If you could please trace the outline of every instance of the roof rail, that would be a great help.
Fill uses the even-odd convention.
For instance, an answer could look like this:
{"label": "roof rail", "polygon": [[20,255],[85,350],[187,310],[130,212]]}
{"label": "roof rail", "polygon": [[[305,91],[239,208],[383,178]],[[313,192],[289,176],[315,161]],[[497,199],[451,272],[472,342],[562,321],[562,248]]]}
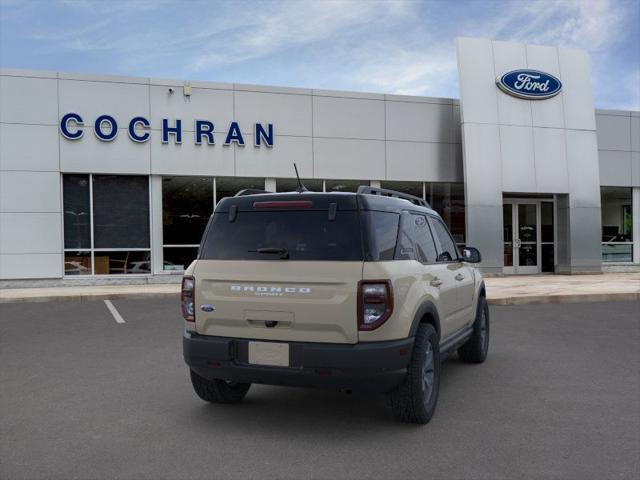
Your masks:
{"label": "roof rail", "polygon": [[235,197],[245,196],[250,195],[262,194],[269,193],[274,193],[269,191],[258,189],[254,189],[248,188],[250,189],[244,189],[237,192],[234,196]]}
{"label": "roof rail", "polygon": [[374,187],[363,185],[358,187],[357,194],[366,194],[390,197],[403,199],[407,200],[416,205],[422,206],[427,208],[431,208],[427,202],[421,198],[408,194],[400,192],[393,190]]}

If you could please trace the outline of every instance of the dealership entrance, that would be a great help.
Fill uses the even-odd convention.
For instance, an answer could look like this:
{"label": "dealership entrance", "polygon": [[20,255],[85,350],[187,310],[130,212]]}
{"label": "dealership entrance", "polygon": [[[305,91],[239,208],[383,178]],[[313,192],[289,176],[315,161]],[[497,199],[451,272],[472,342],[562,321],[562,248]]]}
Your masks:
{"label": "dealership entrance", "polygon": [[506,198],[503,205],[504,267],[502,271],[506,274],[534,274],[544,272],[554,272],[556,261],[555,241],[556,235],[554,222],[555,214],[555,203],[554,199]]}

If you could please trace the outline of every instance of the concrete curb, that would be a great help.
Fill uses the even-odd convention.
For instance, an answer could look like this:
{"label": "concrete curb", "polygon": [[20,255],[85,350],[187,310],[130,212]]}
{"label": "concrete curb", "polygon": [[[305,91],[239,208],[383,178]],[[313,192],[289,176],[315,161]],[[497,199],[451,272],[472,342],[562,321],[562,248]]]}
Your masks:
{"label": "concrete curb", "polygon": [[[489,297],[487,302],[491,305],[515,305],[538,304],[581,303],[627,301],[640,301],[640,292],[613,293],[595,294],[590,293],[568,294],[536,295],[507,296]],[[113,292],[60,295],[28,295],[11,297],[7,296],[2,296],[0,291],[0,304],[11,303],[27,303],[62,302],[85,302],[107,300],[152,299],[161,299],[170,298],[178,300],[180,292]]]}
{"label": "concrete curb", "polygon": [[179,292],[137,292],[135,293],[107,293],[64,295],[23,296],[19,297],[4,297],[0,296],[0,304],[15,303],[33,303],[56,302],[85,302],[107,300],[151,299],[168,298],[179,299]]}
{"label": "concrete curb", "polygon": [[535,295],[509,296],[502,297],[488,298],[488,304],[493,305],[515,305],[538,304],[584,303],[606,302],[629,301],[640,301],[640,293],[628,292],[596,294],[589,293],[569,294]]}

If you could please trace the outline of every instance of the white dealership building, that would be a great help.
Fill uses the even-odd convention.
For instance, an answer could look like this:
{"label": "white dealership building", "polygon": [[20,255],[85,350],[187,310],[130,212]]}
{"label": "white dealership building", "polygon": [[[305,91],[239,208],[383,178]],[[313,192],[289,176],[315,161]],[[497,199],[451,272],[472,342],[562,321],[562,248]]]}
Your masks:
{"label": "white dealership building", "polygon": [[640,269],[640,111],[594,110],[590,61],[584,50],[479,39],[456,39],[460,99],[451,99],[147,78],[83,75],[55,72],[7,70],[0,71],[0,287],[79,283],[173,281],[195,256],[202,231],[217,201],[246,187],[285,192],[294,189],[294,161],[308,189],[352,191],[363,184],[404,191],[425,198],[445,219],[459,244],[477,247],[483,254],[482,269],[488,273],[574,273]]}

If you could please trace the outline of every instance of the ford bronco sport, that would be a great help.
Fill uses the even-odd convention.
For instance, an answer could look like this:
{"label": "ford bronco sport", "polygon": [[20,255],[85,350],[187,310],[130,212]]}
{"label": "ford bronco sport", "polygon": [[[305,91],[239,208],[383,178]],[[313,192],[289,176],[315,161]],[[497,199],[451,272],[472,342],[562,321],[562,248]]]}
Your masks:
{"label": "ford bronco sport", "polygon": [[388,190],[360,186],[357,193],[318,193],[303,191],[287,193],[244,191],[219,203],[206,228],[197,258],[186,270],[182,285],[181,301],[185,325],[182,348],[196,394],[206,401],[217,403],[240,403],[252,384],[328,387],[348,391],[387,392],[394,416],[401,421],[423,424],[431,419],[437,403],[442,359],[456,350],[462,362],[482,363],[487,356],[489,337],[489,315],[482,276],[471,264],[481,261],[477,249],[464,248],[461,256],[444,222],[423,199]]}

